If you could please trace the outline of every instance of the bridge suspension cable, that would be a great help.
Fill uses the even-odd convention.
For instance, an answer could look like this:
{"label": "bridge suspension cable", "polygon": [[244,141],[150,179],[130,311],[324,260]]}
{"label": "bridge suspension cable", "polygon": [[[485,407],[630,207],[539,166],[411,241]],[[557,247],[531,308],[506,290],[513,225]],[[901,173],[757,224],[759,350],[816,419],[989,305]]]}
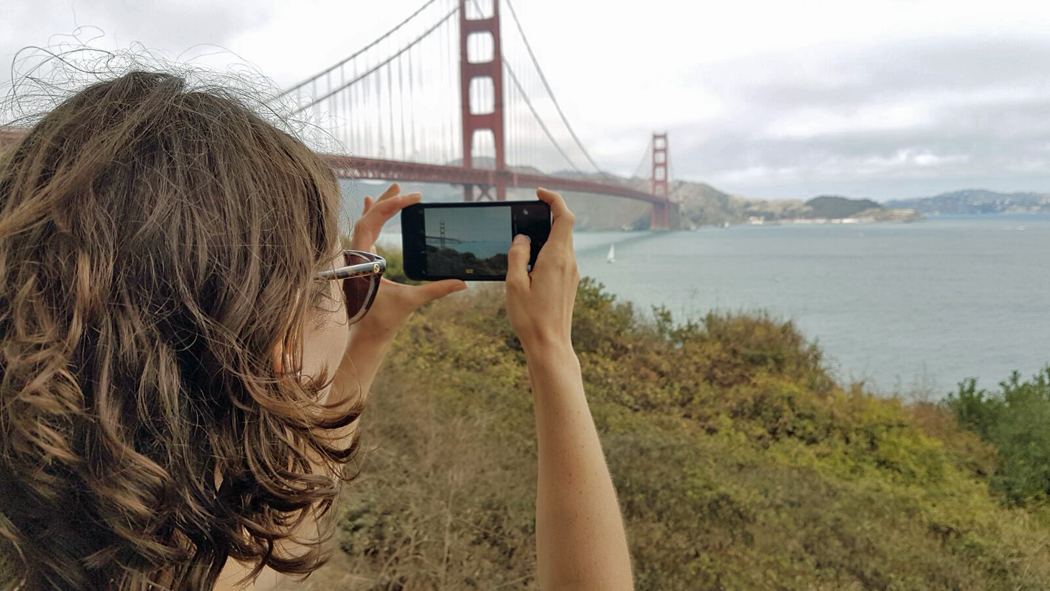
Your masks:
{"label": "bridge suspension cable", "polygon": [[652,144],[649,142],[641,160],[634,170],[631,178],[635,178],[650,179],[652,175],[651,165],[652,163]]}
{"label": "bridge suspension cable", "polygon": [[[440,21],[429,28],[422,34],[417,37],[410,43],[394,54],[348,82],[326,93],[319,97],[314,98],[307,104],[299,107],[292,111],[292,115],[304,111],[346,89],[352,86],[392,62],[431,34],[458,12],[458,9],[453,9],[444,16]],[[390,73],[388,70],[388,84],[390,80]]]}
{"label": "bridge suspension cable", "polygon": [[608,177],[597,164],[586,149],[573,129],[553,92],[533,51],[518,17],[511,0],[504,0],[509,8],[512,18],[521,37],[528,54],[533,64],[546,91],[566,128],[583,155],[595,170]]}
{"label": "bridge suspension cable", "polygon": [[[529,88],[539,86],[529,82],[538,80],[543,74],[538,70],[536,61],[527,61],[523,68],[517,69],[502,45],[500,58],[505,72],[511,82],[507,95],[504,105],[506,123],[511,132],[508,148],[511,158],[518,160],[518,164],[533,168],[542,167],[558,169],[558,161],[552,161],[546,152],[535,148],[546,139],[572,171],[581,175],[587,174],[567,148],[580,146],[571,140],[567,144],[555,136],[554,129],[542,112],[538,103],[554,102],[546,89],[541,89],[538,97],[530,95]],[[479,16],[484,14],[478,0],[471,0],[469,4]],[[504,44],[511,39],[503,37]],[[519,104],[524,103],[524,110]]]}
{"label": "bridge suspension cable", "polygon": [[[512,0],[493,0],[486,10],[478,0],[425,0],[410,15],[351,55],[283,91],[280,96],[293,95],[292,114],[306,113],[324,135],[320,142],[332,153],[351,153],[358,159],[462,168],[464,133],[461,125],[464,111],[484,117],[497,112],[504,127],[497,150],[503,151],[505,165],[519,174],[558,174],[567,179],[575,176],[602,175],[604,183],[629,187],[600,168],[572,126],[533,50]],[[495,132],[481,128],[470,138],[472,169],[489,169],[497,166]],[[456,34],[463,22],[499,17],[500,7],[509,10],[517,34]],[[486,50],[490,56],[496,51],[503,68],[502,102],[497,105],[492,78],[476,74],[484,70]],[[471,64],[473,75],[463,79],[461,62]],[[458,24],[454,18],[461,8],[471,14]],[[469,92],[463,92],[463,80],[469,80]]]}
{"label": "bridge suspension cable", "polygon": [[384,34],[343,60],[287,89],[278,94],[276,98],[280,98],[298,90],[308,85],[325,76],[349,62],[362,55],[395,33],[438,0],[428,0],[425,4]]}
{"label": "bridge suspension cable", "polygon": [[513,83],[520,93],[524,101],[533,115],[546,136],[571,167],[577,172],[582,174],[584,172],[579,169],[559,144],[543,121],[521,84],[513,70],[507,62],[503,63]]}

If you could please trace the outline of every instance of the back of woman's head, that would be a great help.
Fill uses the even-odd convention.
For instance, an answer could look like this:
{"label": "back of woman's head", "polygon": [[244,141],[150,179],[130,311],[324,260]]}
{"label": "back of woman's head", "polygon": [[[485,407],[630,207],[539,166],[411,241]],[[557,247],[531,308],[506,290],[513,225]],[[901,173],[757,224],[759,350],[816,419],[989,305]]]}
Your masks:
{"label": "back of woman's head", "polygon": [[210,588],[228,557],[290,573],[309,573],[324,557],[319,548],[290,557],[274,549],[315,506],[326,508],[336,490],[335,481],[316,465],[347,460],[356,448],[325,443],[324,430],[347,425],[359,409],[323,409],[318,398],[322,379],[303,384],[275,369],[274,350],[297,351],[298,328],[308,321],[323,287],[313,278],[338,249],[338,185],[322,160],[298,140],[254,114],[234,94],[190,88],[180,76],[134,72],[87,87],[60,104],[0,154],[0,587],[83,589]]}

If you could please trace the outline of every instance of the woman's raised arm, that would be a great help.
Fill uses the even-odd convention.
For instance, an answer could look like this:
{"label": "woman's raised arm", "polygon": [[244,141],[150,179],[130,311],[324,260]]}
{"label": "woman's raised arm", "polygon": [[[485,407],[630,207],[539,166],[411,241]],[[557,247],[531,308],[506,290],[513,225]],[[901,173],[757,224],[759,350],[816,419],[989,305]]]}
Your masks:
{"label": "woman's raised arm", "polygon": [[608,591],[633,590],[633,584],[626,537],[617,499],[583,389],[580,366],[571,344],[571,321],[576,290],[579,278],[572,241],[573,216],[559,194],[540,189],[537,196],[552,207],[553,225],[549,239],[540,252],[531,275],[527,270],[530,248],[526,237],[517,236],[508,255],[507,299],[508,317],[522,344],[527,359],[537,422],[539,470],[536,516],[538,582],[541,590]]}

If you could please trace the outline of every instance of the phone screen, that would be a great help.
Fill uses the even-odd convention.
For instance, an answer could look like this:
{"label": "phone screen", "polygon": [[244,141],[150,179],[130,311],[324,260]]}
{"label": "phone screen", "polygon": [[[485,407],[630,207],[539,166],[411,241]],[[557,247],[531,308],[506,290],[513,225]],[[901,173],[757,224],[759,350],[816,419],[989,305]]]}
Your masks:
{"label": "phone screen", "polygon": [[522,233],[529,235],[532,242],[532,263],[549,234],[550,224],[550,210],[546,204],[538,201],[518,202],[437,204],[420,204],[406,208],[402,214],[403,249],[405,256],[406,273],[410,278],[428,280],[451,278],[470,280],[504,280],[507,272],[507,253],[515,234]]}
{"label": "phone screen", "polygon": [[513,237],[510,207],[480,207],[460,208],[433,208],[426,212],[424,219],[426,238],[426,273],[432,276],[444,276],[460,274],[475,275],[505,275],[507,270],[507,253]]}

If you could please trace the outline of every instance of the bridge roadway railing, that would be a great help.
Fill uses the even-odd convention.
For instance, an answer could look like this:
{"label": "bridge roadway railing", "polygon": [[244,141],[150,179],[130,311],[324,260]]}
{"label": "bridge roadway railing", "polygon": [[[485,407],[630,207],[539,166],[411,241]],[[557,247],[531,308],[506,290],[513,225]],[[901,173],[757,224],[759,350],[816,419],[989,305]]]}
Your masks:
{"label": "bridge roadway railing", "polygon": [[376,159],[329,155],[325,157],[337,176],[345,178],[358,178],[397,181],[406,181],[495,186],[502,182],[509,187],[542,187],[554,190],[572,191],[608,195],[634,199],[664,206],[672,203],[666,199],[623,186],[576,179],[489,169],[471,169],[458,167]]}
{"label": "bridge roadway railing", "polygon": [[[623,186],[569,178],[485,169],[470,169],[458,167],[376,159],[331,155],[323,156],[338,177],[355,178],[493,186],[500,184],[510,187],[543,187],[555,190],[570,191],[615,196],[645,201],[653,205],[652,229],[668,229],[676,225],[677,204],[669,200]],[[16,142],[26,130],[0,127],[0,149]]]}

